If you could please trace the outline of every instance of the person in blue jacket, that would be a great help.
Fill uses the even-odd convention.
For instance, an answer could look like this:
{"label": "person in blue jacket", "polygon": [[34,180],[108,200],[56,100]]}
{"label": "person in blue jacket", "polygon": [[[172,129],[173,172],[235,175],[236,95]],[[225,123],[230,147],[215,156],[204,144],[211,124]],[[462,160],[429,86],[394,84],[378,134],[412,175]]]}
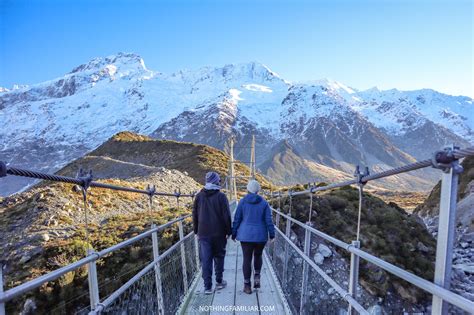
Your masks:
{"label": "person in blue jacket", "polygon": [[243,258],[244,292],[248,294],[252,293],[251,285],[252,259],[253,257],[254,281],[254,288],[260,288],[260,273],[262,265],[262,252],[269,238],[273,241],[275,234],[275,228],[272,219],[272,215],[270,207],[267,201],[257,193],[260,191],[260,184],[255,180],[250,180],[247,186],[248,194],[240,200],[235,213],[232,230],[232,239],[240,241],[242,246]]}

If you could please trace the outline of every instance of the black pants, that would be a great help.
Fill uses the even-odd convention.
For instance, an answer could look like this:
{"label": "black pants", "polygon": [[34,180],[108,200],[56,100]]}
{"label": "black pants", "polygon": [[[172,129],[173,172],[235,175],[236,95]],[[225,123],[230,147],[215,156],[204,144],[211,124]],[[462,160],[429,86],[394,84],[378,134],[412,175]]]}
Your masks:
{"label": "black pants", "polygon": [[251,266],[252,264],[252,257],[253,259],[254,270],[255,274],[260,274],[261,269],[262,265],[262,253],[265,246],[266,242],[261,243],[253,242],[241,242],[242,249],[243,253],[243,267],[244,281],[249,284],[252,270]]}
{"label": "black pants", "polygon": [[202,275],[204,283],[206,289],[212,289],[212,269],[214,264],[216,282],[220,282],[222,281],[224,266],[224,261],[226,250],[226,245],[227,241],[225,236],[218,237],[200,237],[199,240],[200,257],[202,268]]}

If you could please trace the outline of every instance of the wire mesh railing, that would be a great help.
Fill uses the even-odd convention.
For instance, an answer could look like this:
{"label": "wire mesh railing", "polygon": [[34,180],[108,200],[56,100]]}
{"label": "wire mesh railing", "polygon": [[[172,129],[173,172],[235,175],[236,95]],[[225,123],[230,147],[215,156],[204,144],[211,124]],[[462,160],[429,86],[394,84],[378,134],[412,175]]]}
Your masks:
{"label": "wire mesh railing", "polygon": [[[108,298],[98,305],[97,309],[91,314],[116,314],[120,313],[133,314],[175,314],[184,298],[189,284],[185,285],[183,281],[185,271],[191,283],[198,271],[195,257],[195,243],[194,234],[191,233],[183,239],[176,243],[161,255],[159,256],[158,260],[151,263],[144,268],[133,278]],[[181,245],[188,249],[185,258],[189,267],[183,270],[181,262],[182,258],[181,251]],[[158,270],[160,275],[158,285],[156,274]]]}
{"label": "wire mesh railing", "polygon": [[[452,147],[435,153],[432,158],[378,173],[370,175],[368,169],[362,173],[357,166],[354,180],[323,186],[311,186],[306,190],[295,192],[290,190],[286,193],[269,193],[270,197],[277,197],[279,209],[272,209],[275,214],[275,225],[277,229],[277,236],[273,245],[268,248],[269,256],[278,277],[281,282],[290,305],[294,312],[303,314],[308,312],[327,313],[340,312],[329,306],[341,304],[329,302],[334,298],[334,291],[339,294],[339,298],[349,304],[347,311],[350,315],[355,311],[366,314],[368,313],[357,300],[359,289],[359,260],[363,259],[365,264],[371,264],[424,291],[432,297],[431,314],[448,314],[449,306],[458,308],[470,313],[474,313],[474,302],[467,299],[450,291],[451,268],[458,181],[462,168],[459,163],[459,159],[468,156],[474,156],[474,148],[461,149]],[[359,239],[361,216],[363,204],[363,187],[369,181],[374,180],[431,166],[443,171],[440,199],[440,209],[434,283],[424,279],[359,249],[360,245]],[[303,223],[292,217],[292,203],[295,196],[309,195],[311,199],[310,208],[313,204],[313,195],[318,192],[340,188],[355,184],[359,187],[357,228],[356,239],[349,244],[326,234],[312,227],[311,222]],[[311,236],[316,236],[350,253],[350,267],[347,287],[336,281],[330,276],[330,272],[319,267],[311,257]],[[313,292],[319,302],[314,305],[308,304],[308,300],[304,292],[312,292],[308,277],[323,278],[330,287],[326,292]],[[288,263],[293,256],[298,257],[304,262],[302,271],[291,271]],[[304,244],[298,244],[298,238],[292,237],[292,225],[305,232]],[[289,277],[293,277],[297,284],[301,283],[301,293],[297,302],[298,295],[294,292],[295,284],[290,289],[286,285]],[[286,214],[281,211],[281,196],[287,196],[289,203]],[[297,268],[298,261],[294,259],[292,268]],[[310,266],[309,271],[304,266]],[[312,207],[309,212],[311,217]],[[300,281],[299,274],[303,277]]]}

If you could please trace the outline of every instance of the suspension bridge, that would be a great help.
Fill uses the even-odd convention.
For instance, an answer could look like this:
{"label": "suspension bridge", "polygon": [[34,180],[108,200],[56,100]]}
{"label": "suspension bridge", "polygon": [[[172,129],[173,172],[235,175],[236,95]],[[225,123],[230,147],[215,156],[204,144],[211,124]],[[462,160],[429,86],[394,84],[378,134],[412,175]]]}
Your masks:
{"label": "suspension bridge", "polygon": [[[359,212],[356,238],[350,243],[343,242],[313,227],[310,222],[301,222],[292,217],[291,209],[285,214],[280,207],[272,208],[276,231],[275,241],[268,244],[264,252],[264,264],[262,272],[262,287],[250,296],[242,292],[241,250],[238,243],[228,242],[224,276],[228,283],[227,287],[210,295],[204,295],[200,272],[197,237],[192,232],[186,233],[185,224],[189,224],[190,214],[180,217],[158,226],[152,222],[150,229],[113,246],[97,251],[91,248],[87,251],[87,256],[73,263],[4,291],[2,268],[0,274],[0,315],[5,315],[5,305],[70,272],[87,267],[89,304],[76,313],[84,314],[253,314],[370,314],[360,297],[359,271],[360,259],[370,263],[432,295],[431,314],[447,314],[453,309],[467,313],[474,313],[474,302],[450,291],[451,269],[454,238],[458,178],[462,170],[458,159],[474,155],[474,147],[463,149],[451,147],[436,153],[428,159],[370,175],[367,167],[362,173],[357,167],[353,180],[320,187],[310,186],[307,190],[267,193],[268,198],[278,200],[285,196],[291,201],[294,196],[308,195],[311,200],[319,192],[352,185],[358,186],[359,194]],[[363,206],[363,188],[367,182],[432,166],[441,171],[442,179],[434,281],[429,281],[370,254],[361,248],[359,239],[361,210]],[[105,257],[143,241],[151,242],[152,261],[143,261],[143,268],[112,293],[104,294],[100,291],[97,262]],[[147,198],[152,210],[154,196],[175,197],[178,202],[182,198],[194,198],[194,194],[158,192],[155,187],[150,185],[144,190],[107,184],[94,181],[91,173],[80,172],[77,178],[47,174],[11,167],[0,161],[0,177],[19,176],[72,184],[82,187],[84,209],[87,213],[87,198],[89,189],[108,189],[140,194]],[[341,283],[311,259],[311,239],[318,238],[350,254],[350,269],[347,275],[348,283]],[[317,300],[310,297],[309,285],[315,281],[323,281],[325,287],[335,292],[336,296]],[[177,228],[178,240],[161,253],[159,233]],[[231,159],[227,184],[232,209],[236,208],[237,198],[233,163]],[[297,227],[304,231],[304,239],[300,243],[291,238],[291,230]],[[254,157],[251,161],[255,166]]]}

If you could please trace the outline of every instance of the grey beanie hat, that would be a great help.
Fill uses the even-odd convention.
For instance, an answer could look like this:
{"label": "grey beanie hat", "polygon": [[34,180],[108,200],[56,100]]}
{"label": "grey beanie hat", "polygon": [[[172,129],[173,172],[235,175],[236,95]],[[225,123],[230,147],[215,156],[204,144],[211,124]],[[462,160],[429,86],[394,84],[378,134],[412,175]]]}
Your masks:
{"label": "grey beanie hat", "polygon": [[261,188],[259,182],[255,180],[250,180],[247,185],[247,191],[251,193],[257,193],[259,192]]}

